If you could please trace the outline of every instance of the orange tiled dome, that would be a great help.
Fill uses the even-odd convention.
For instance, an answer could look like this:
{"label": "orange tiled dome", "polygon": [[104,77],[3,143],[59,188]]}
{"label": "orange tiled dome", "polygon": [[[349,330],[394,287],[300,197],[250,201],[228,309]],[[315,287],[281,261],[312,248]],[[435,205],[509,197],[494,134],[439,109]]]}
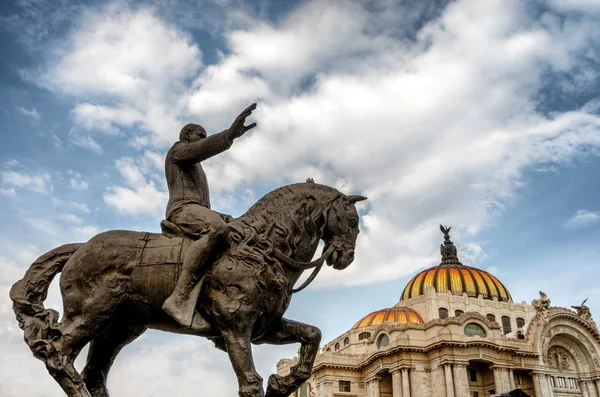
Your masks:
{"label": "orange tiled dome", "polygon": [[385,309],[373,312],[364,317],[355,324],[352,328],[353,329],[381,324],[385,322],[396,323],[408,323],[423,324],[423,321],[420,315],[415,311],[406,307],[395,307],[393,308]]}
{"label": "orange tiled dome", "polygon": [[486,299],[496,298],[501,301],[512,301],[510,294],[501,282],[494,276],[482,270],[464,265],[458,261],[457,250],[450,238],[449,233],[451,228],[440,225],[440,229],[444,235],[444,242],[440,248],[442,260],[439,266],[432,267],[419,273],[409,281],[401,295],[401,301],[422,295],[427,287],[433,286],[436,292],[441,293],[450,291],[453,295],[461,295],[466,292],[469,297],[477,297],[481,295]]}
{"label": "orange tiled dome", "polygon": [[401,300],[405,300],[411,298],[424,294],[425,287],[433,286],[438,293],[450,291],[452,294],[461,295],[466,292],[469,297],[478,297],[478,295],[482,295],[484,299],[491,299],[495,297],[499,300],[504,302],[512,300],[511,295],[501,282],[494,276],[482,270],[457,263],[443,263],[438,266],[430,268],[419,273],[409,281],[401,296]]}

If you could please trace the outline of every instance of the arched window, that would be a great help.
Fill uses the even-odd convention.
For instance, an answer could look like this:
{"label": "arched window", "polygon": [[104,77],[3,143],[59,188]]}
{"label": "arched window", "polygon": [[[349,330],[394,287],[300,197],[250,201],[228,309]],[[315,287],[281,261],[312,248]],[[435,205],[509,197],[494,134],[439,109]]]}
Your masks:
{"label": "arched window", "polygon": [[455,310],[455,317],[458,317],[464,313],[464,311],[460,310]]}
{"label": "arched window", "polygon": [[503,333],[506,334],[512,332],[510,317],[506,316],[502,316],[501,318],[502,324]]}
{"label": "arched window", "polygon": [[448,310],[445,308],[439,308],[438,313],[439,313],[439,317],[440,319],[444,319],[448,318]]}
{"label": "arched window", "polygon": [[476,335],[481,337],[485,337],[486,335],[485,330],[479,325],[475,323],[468,323],[464,328],[464,334],[467,336],[474,336]]}
{"label": "arched window", "polygon": [[338,344],[337,342],[334,347],[335,351],[339,350],[340,346],[339,342]]}
{"label": "arched window", "polygon": [[486,319],[491,322],[495,322],[496,320],[496,318],[494,314],[489,313],[486,315]]}
{"label": "arched window", "polygon": [[377,347],[380,348],[390,345],[389,344],[389,338],[387,334],[383,334],[378,338]]}
{"label": "arched window", "polygon": [[346,346],[350,343],[350,339],[349,337],[345,337],[343,344],[344,342],[344,346]]}
{"label": "arched window", "polygon": [[362,332],[358,335],[358,339],[361,340],[367,339],[371,337],[371,334],[368,332]]}
{"label": "arched window", "polygon": [[517,319],[516,317],[516,322],[517,328],[523,328],[525,324],[525,320],[522,318],[518,317]]}

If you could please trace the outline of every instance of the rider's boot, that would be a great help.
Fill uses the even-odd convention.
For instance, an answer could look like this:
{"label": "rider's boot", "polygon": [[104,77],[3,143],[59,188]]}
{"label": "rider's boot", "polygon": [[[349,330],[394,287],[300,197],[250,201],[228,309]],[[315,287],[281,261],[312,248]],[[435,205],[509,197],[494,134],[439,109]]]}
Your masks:
{"label": "rider's boot", "polygon": [[178,280],[175,289],[171,295],[163,304],[162,308],[181,325],[187,328],[206,328],[207,323],[195,309],[202,284],[202,277],[198,277],[198,273],[202,273],[202,269],[205,265],[206,259],[205,245],[201,238],[192,244],[188,249],[183,262]]}

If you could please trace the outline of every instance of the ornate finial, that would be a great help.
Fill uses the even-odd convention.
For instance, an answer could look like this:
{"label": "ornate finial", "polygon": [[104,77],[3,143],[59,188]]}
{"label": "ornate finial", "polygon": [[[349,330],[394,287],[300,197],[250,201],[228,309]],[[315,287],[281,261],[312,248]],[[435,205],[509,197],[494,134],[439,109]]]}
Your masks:
{"label": "ornate finial", "polygon": [[587,298],[578,306],[570,306],[574,309],[576,309],[577,313],[578,316],[587,321],[591,320],[591,312],[588,306],[585,305],[586,301],[587,303],[588,298]]}
{"label": "ornate finial", "polygon": [[309,177],[308,179],[307,177],[306,183],[314,183],[314,179]]}
{"label": "ornate finial", "polygon": [[440,250],[442,257],[442,262],[449,263],[458,263],[457,250],[453,243],[450,239],[449,233],[452,227],[445,227],[442,225],[440,225],[440,229],[444,235],[444,244],[440,245]]}
{"label": "ornate finial", "polygon": [[551,301],[548,297],[543,291],[539,291],[540,299],[535,299],[531,301],[532,305],[536,311],[539,321],[543,324],[547,324],[549,321],[549,317],[548,310],[550,307]]}

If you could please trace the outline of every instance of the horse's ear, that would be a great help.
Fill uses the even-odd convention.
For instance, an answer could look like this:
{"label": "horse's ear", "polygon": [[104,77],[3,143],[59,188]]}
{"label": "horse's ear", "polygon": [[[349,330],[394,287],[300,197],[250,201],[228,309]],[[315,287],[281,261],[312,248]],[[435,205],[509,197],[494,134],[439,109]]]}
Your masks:
{"label": "horse's ear", "polygon": [[351,195],[346,198],[349,202],[353,204],[360,201],[367,200],[367,198],[363,196],[357,195]]}

